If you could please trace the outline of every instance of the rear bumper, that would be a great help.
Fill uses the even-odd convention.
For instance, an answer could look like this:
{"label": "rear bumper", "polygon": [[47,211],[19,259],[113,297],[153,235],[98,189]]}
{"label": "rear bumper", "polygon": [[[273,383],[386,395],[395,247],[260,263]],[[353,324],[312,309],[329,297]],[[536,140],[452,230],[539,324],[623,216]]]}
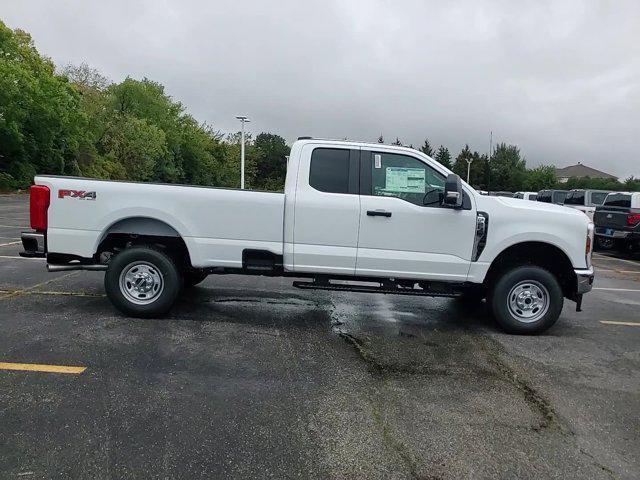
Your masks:
{"label": "rear bumper", "polygon": [[46,236],[44,233],[36,232],[22,232],[21,239],[24,251],[18,253],[20,256],[30,258],[44,258],[46,255]]}
{"label": "rear bumper", "polygon": [[595,235],[600,236],[607,238],[613,239],[634,240],[640,240],[640,231],[637,231],[637,229],[629,230],[611,227],[597,227],[595,231]]}
{"label": "rear bumper", "polygon": [[576,279],[576,292],[579,296],[592,290],[594,278],[594,271],[592,266],[590,269],[575,269]]}

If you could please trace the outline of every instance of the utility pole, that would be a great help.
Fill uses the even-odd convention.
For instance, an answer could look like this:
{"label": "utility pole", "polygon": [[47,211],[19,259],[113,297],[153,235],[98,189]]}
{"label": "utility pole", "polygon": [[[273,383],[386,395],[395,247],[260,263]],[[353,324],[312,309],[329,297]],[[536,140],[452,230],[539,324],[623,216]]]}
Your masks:
{"label": "utility pole", "polygon": [[241,189],[245,189],[245,123],[249,123],[251,121],[245,116],[236,116],[236,120],[237,119],[241,121]]}

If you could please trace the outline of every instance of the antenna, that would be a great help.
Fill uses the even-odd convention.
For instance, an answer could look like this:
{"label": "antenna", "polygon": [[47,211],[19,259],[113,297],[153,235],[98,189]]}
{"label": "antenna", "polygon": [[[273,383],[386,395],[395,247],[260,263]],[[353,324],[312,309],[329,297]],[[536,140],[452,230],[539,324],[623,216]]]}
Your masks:
{"label": "antenna", "polygon": [[489,153],[489,156],[487,164],[488,166],[487,187],[487,192],[490,193],[491,189],[490,190],[491,170],[491,166],[492,152],[493,154],[492,147],[492,131],[490,131]]}

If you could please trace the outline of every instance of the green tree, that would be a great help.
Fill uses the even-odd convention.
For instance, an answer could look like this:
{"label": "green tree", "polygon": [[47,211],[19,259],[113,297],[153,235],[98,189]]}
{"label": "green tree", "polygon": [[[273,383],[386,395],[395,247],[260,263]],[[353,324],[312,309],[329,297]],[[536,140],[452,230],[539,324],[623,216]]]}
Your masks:
{"label": "green tree", "polygon": [[537,191],[545,189],[552,189],[556,187],[555,167],[553,166],[542,165],[526,171],[525,178],[523,182],[522,189],[525,191]]}
{"label": "green tree", "polygon": [[467,169],[468,161],[473,161],[473,155],[467,143],[456,158],[452,168],[453,172],[460,176],[462,179],[467,180]]}
{"label": "green tree", "polygon": [[164,166],[163,161],[167,154],[165,134],[160,128],[149,124],[146,120],[128,116],[122,116],[110,124],[101,141],[105,156],[118,166],[109,172],[111,178],[145,181],[155,180],[158,176],[157,171]]}
{"label": "green tree", "polygon": [[526,175],[526,161],[521,157],[519,148],[514,145],[508,145],[504,143],[499,143],[496,148],[490,162],[490,189],[496,191],[515,191],[522,190],[523,182]]}
{"label": "green tree", "polygon": [[285,139],[278,135],[264,132],[256,137],[254,145],[257,150],[256,180],[255,184],[257,188],[279,191],[283,190],[286,173],[287,163],[287,158],[290,152],[290,148],[286,144]]}
{"label": "green tree", "polygon": [[448,149],[441,145],[438,149],[435,155],[434,159],[444,166],[448,169],[451,170],[453,166],[451,160],[451,155]]}
{"label": "green tree", "polygon": [[77,173],[75,158],[81,134],[81,116],[79,110],[80,95],[68,82],[66,77],[56,74],[53,63],[48,59],[39,55],[30,36],[21,30],[13,31],[0,22],[0,169],[2,175],[2,183],[5,188],[24,188],[31,184],[33,174],[37,172],[60,174]]}
{"label": "green tree", "polygon": [[425,139],[425,141],[423,145],[420,149],[421,152],[429,156],[429,157],[433,157],[434,155],[434,151],[430,144],[428,139]]}
{"label": "green tree", "polygon": [[465,144],[465,146],[455,160],[452,170],[464,180],[467,180],[468,161],[471,161],[471,165],[469,169],[469,182],[474,188],[481,189],[486,189],[487,156],[479,154],[477,151],[471,152],[469,146]]}

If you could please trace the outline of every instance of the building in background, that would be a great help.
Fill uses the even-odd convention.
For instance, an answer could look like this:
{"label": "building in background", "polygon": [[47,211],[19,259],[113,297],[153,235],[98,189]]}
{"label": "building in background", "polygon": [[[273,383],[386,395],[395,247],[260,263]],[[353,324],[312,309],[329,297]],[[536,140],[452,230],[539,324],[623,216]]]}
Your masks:
{"label": "building in background", "polygon": [[577,164],[558,169],[556,169],[556,177],[560,183],[566,183],[571,178],[593,178],[617,180],[617,177],[602,171],[589,167],[579,162]]}

